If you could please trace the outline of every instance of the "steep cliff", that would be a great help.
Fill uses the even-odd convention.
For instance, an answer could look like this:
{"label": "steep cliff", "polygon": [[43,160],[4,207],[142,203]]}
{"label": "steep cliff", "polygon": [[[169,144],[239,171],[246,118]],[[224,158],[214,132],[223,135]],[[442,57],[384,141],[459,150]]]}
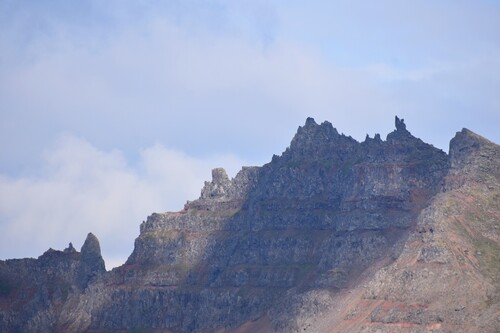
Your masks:
{"label": "steep cliff", "polygon": [[101,256],[99,242],[93,234],[89,233],[80,253],[76,251],[71,243],[64,251],[50,249],[36,259],[16,259],[4,261],[0,261],[0,332],[52,332],[60,316],[61,310],[72,294],[78,294],[105,272],[104,262]]}
{"label": "steep cliff", "polygon": [[[153,214],[141,225],[134,249],[125,265],[104,274],[96,238],[89,236],[80,253],[56,252],[71,263],[68,276],[58,273],[70,287],[64,297],[52,297],[48,303],[38,302],[35,309],[23,304],[16,307],[11,302],[18,300],[21,287],[11,284],[13,261],[0,262],[0,276],[8,287],[0,296],[0,327],[23,327],[23,331],[94,332],[140,330],[167,332],[359,332],[454,331],[474,317],[470,330],[495,328],[498,308],[498,205],[499,147],[465,129],[451,141],[450,156],[412,136],[402,119],[396,118],[396,129],[383,140],[377,135],[360,143],[338,132],[329,122],[318,124],[310,117],[298,130],[289,147],[263,167],[245,167],[231,180],[221,168],[212,171],[212,181],[205,183],[199,199],[187,202],[182,212]],[[31,326],[14,326],[23,318],[39,317],[44,311],[54,313],[50,319],[41,319]],[[455,298],[445,299],[460,283],[468,283]],[[30,269],[40,264],[43,256],[36,260],[24,259],[23,264]],[[45,279],[33,289],[45,289]],[[23,279],[22,287],[36,282]],[[474,223],[464,217],[472,214]]]}
{"label": "steep cliff", "polygon": [[451,168],[445,179],[444,187],[418,217],[416,228],[411,231],[401,254],[395,262],[379,270],[374,276],[364,279],[363,283],[349,293],[340,296],[335,301],[346,305],[340,309],[334,306],[330,307],[310,329],[315,332],[500,332],[500,324],[500,147],[464,128],[450,143]]}

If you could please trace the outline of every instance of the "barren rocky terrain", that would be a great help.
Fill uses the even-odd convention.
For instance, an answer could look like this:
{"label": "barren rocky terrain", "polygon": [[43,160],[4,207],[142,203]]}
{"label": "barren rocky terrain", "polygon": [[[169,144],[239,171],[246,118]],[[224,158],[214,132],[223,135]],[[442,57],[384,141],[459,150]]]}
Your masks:
{"label": "barren rocky terrain", "polygon": [[289,147],[263,167],[245,167],[231,180],[222,168],[213,170],[211,181],[205,183],[197,200],[187,202],[182,212],[153,213],[141,225],[133,252],[123,266],[106,273],[96,237],[90,233],[80,253],[70,246],[63,251],[49,250],[37,259],[14,259],[0,262],[0,331],[11,332],[414,332],[500,332],[500,146],[464,128],[451,140],[449,155],[417,138],[407,130],[404,121],[396,117],[396,129],[383,141],[379,134],[360,143],[340,133],[328,122],[317,124],[311,117],[298,130]]}

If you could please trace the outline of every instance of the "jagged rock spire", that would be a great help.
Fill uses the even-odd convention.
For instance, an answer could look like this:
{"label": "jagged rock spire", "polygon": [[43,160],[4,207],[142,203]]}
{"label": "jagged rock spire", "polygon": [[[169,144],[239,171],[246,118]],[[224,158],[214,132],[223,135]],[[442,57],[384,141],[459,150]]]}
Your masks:
{"label": "jagged rock spire", "polygon": [[85,288],[93,277],[101,274],[106,271],[104,261],[101,255],[100,245],[98,240],[96,236],[91,233],[89,233],[81,249],[81,260],[80,267],[78,275],[78,282],[81,288]]}
{"label": "jagged rock spire", "polygon": [[221,168],[216,168],[212,170],[212,182],[205,182],[205,185],[201,192],[201,199],[209,199],[220,198],[226,196],[230,190],[231,183],[225,169]]}
{"label": "jagged rock spire", "polygon": [[81,249],[81,253],[83,258],[92,258],[101,257],[101,253],[99,241],[95,235],[89,232],[84,243]]}
{"label": "jagged rock spire", "polygon": [[297,132],[292,140],[290,144],[290,150],[296,151],[300,151],[307,150],[322,143],[327,142],[331,142],[339,138],[340,136],[336,129],[332,125],[330,122],[326,121],[318,125],[313,118],[309,117],[306,119],[305,126],[299,126]]}
{"label": "jagged rock spire", "polygon": [[401,118],[401,119],[397,116],[395,116],[395,124],[396,130],[395,130],[387,135],[387,141],[394,143],[397,142],[414,142],[411,144],[416,144],[417,141],[418,143],[419,144],[425,144],[420,139],[416,138],[407,130],[406,125],[404,122],[404,119]]}
{"label": "jagged rock spire", "polygon": [[395,126],[397,131],[407,131],[406,128],[406,126],[403,119],[398,118],[398,116],[395,116]]}
{"label": "jagged rock spire", "polygon": [[75,248],[74,248],[72,243],[70,242],[67,248],[63,250],[65,251],[62,252],[69,253],[75,253],[77,252]]}

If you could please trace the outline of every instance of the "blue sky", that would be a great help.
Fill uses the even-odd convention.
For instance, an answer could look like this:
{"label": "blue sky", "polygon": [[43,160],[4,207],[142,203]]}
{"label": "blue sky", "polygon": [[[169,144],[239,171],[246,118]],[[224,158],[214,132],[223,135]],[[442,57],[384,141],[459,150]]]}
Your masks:
{"label": "blue sky", "polygon": [[328,120],[340,131],[360,140],[379,132],[383,137],[393,129],[394,114],[404,118],[411,133],[446,151],[455,132],[466,127],[498,143],[500,118],[500,3],[496,1],[202,1],[63,1],[28,1],[0,0],[0,228],[0,258],[37,256],[50,247],[63,249],[71,240],[78,248],[90,230],[98,236],[109,267],[121,263],[130,253],[141,221],[154,211],[179,210],[185,201],[196,198],[212,167],[224,166],[232,176],[243,165],[261,165],[283,151],[288,145],[298,126],[310,115],[320,122]]}

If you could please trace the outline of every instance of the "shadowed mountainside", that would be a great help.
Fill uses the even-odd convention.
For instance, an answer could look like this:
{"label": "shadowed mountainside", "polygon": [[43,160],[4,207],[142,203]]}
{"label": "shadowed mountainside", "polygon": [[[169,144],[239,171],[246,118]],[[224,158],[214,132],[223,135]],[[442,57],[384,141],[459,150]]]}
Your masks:
{"label": "shadowed mountainside", "polygon": [[500,284],[500,167],[500,151],[499,146],[465,129],[456,135],[450,144],[451,169],[445,179],[444,187],[418,217],[416,228],[411,231],[401,254],[395,262],[377,271],[375,275],[367,278],[350,293],[344,294],[335,301],[346,305],[339,310],[337,306],[326,311],[311,329],[315,332],[498,332],[500,328],[500,296],[498,288]]}
{"label": "shadowed mountainside", "polygon": [[[125,265],[104,273],[96,238],[89,235],[81,253],[69,248],[52,260],[34,259],[0,261],[0,328],[10,331],[36,332],[92,332],[141,330],[164,332],[455,332],[495,332],[498,327],[499,225],[499,146],[465,129],[451,141],[449,155],[411,135],[403,121],[396,117],[396,129],[383,141],[378,134],[361,143],[336,131],[328,121],[319,125],[311,118],[301,127],[284,153],[262,167],[245,167],[231,180],[223,169],[213,169],[211,182],[205,182],[199,200],[188,201],[181,212],[153,214],[143,223],[133,251]],[[45,291],[53,281],[59,281],[53,292]]]}

